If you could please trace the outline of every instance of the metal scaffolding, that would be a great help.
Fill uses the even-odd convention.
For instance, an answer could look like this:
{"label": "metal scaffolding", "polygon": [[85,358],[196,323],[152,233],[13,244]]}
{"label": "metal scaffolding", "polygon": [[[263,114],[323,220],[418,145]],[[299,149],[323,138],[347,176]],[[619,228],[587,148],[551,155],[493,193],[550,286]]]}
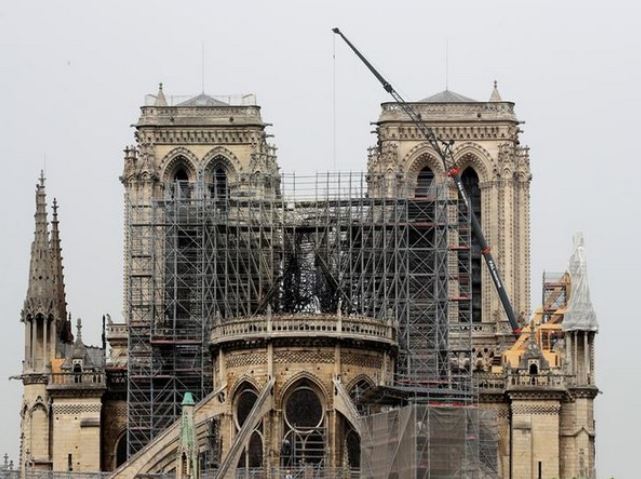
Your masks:
{"label": "metal scaffolding", "polygon": [[396,387],[430,399],[470,405],[474,402],[471,372],[470,216],[448,185],[435,184],[417,198],[400,189],[377,196],[368,190],[367,176],[359,173],[328,173],[307,177],[283,174],[275,194],[247,194],[252,189],[227,187],[216,192],[216,185],[182,184],[165,185],[166,198],[143,202],[128,201],[127,265],[129,325],[128,428],[129,454],[136,452],[178,417],[180,398],[188,390],[199,400],[212,389],[211,363],[206,354],[212,325],[229,319],[266,314],[268,308],[277,313],[334,313],[340,309],[343,315],[356,314],[398,324],[400,349],[395,376]]}
{"label": "metal scaffolding", "polygon": [[360,478],[365,479],[383,479],[393,477],[401,479],[489,479],[498,477],[497,462],[497,430],[495,413],[480,409],[475,405],[458,406],[438,404],[413,403],[404,407],[392,409],[363,418],[361,444],[362,449]]}

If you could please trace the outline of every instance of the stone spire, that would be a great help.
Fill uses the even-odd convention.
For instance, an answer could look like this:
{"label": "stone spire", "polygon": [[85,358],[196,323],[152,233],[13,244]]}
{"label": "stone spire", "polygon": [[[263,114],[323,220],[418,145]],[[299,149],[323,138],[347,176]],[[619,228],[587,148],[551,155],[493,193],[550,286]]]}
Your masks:
{"label": "stone spire", "polygon": [[167,106],[167,103],[166,98],[163,91],[163,86],[162,82],[160,83],[159,84],[159,88],[154,105],[155,106]]}
{"label": "stone spire", "polygon": [[497,85],[497,81],[495,80],[493,85],[493,90],[490,97],[489,102],[501,102],[503,101],[499,93]]}
{"label": "stone spire", "polygon": [[23,321],[29,316],[34,317],[39,314],[48,317],[56,314],[56,291],[54,281],[54,271],[50,246],[46,207],[45,178],[42,171],[40,179],[36,187],[35,233],[31,248],[31,253],[28,288],[22,314]]}
{"label": "stone spire", "polygon": [[50,246],[52,259],[54,278],[54,283],[56,294],[56,317],[61,324],[67,316],[66,299],[62,258],[62,251],[60,238],[58,214],[57,215],[58,206],[57,201],[54,197],[53,204],[53,212],[51,224],[51,239]]}

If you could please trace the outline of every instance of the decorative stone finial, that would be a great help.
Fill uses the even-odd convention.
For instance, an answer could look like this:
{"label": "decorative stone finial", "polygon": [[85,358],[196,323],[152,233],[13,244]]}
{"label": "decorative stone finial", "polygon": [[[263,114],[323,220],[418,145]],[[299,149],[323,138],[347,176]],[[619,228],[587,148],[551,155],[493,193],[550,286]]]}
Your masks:
{"label": "decorative stone finial", "polygon": [[163,90],[163,84],[164,83],[160,82],[158,91],[154,105],[155,106],[167,106],[167,104],[165,96]]}
{"label": "decorative stone finial", "polygon": [[496,80],[494,80],[493,85],[493,90],[490,97],[489,101],[492,102],[499,102],[503,101],[498,91],[498,84]]}
{"label": "decorative stone finial", "polygon": [[76,324],[76,331],[77,337],[76,335],[76,340],[79,344],[82,341],[81,336],[82,323],[81,318],[78,318]]}

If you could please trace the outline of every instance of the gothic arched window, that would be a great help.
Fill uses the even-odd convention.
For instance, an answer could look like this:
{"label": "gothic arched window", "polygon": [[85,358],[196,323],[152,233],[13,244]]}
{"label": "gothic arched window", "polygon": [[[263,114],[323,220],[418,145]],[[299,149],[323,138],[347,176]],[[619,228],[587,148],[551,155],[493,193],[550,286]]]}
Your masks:
{"label": "gothic arched window", "polygon": [[117,442],[114,456],[115,462],[115,467],[117,468],[126,461],[127,457],[128,442],[127,441],[127,432],[125,431],[121,436]]}
{"label": "gothic arched window", "polygon": [[434,174],[431,168],[426,166],[419,172],[416,183],[415,192],[415,198],[424,198],[428,196],[428,192],[431,186],[434,179]]}
{"label": "gothic arched window", "polygon": [[351,426],[349,426],[346,433],[345,438],[345,444],[346,454],[348,465],[350,469],[360,469],[361,440],[358,434]]}
{"label": "gothic arched window", "polygon": [[[472,305],[472,322],[481,322],[482,318],[482,296],[481,298],[482,286],[481,271],[482,257],[480,244],[478,239],[472,232],[471,271]],[[471,204],[472,210],[476,216],[480,224],[482,219],[481,194],[481,190],[479,184],[479,178],[476,172],[472,167],[468,167],[463,172],[461,176],[462,182]]]}
{"label": "gothic arched window", "polygon": [[174,171],[172,175],[172,183],[173,198],[178,199],[186,199],[190,198],[190,189],[191,189],[189,173],[187,169],[184,165],[179,165]]}
{"label": "gothic arched window", "polygon": [[229,178],[231,163],[225,156],[217,155],[207,162],[204,177],[209,197],[215,199],[222,199],[229,196]]}
{"label": "gothic arched window", "polygon": [[[249,442],[246,448],[242,452],[237,467],[241,469],[258,468],[263,466],[263,439],[262,420],[251,434]],[[245,383],[239,390],[236,395],[234,402],[234,407],[235,411],[234,418],[238,432],[245,422],[250,419],[250,414],[258,398],[258,394],[251,384]]]}
{"label": "gothic arched window", "polygon": [[210,188],[210,193],[212,198],[223,198],[227,197],[228,193],[228,183],[227,172],[225,168],[221,165],[217,165],[213,172],[213,175]]}
{"label": "gothic arched window", "polygon": [[281,450],[281,465],[287,467],[309,464],[322,465],[325,458],[326,443],[325,424],[325,410],[320,394],[311,382],[307,380],[303,380],[294,386],[285,398],[283,408],[284,429],[285,433],[283,438]]}

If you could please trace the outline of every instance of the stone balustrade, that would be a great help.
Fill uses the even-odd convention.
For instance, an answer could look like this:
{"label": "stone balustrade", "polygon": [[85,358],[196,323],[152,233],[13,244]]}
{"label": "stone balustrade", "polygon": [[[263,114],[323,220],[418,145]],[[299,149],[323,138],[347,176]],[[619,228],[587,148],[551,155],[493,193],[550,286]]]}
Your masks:
{"label": "stone balustrade", "polygon": [[474,382],[481,392],[502,391],[513,389],[536,387],[559,389],[563,389],[574,384],[574,376],[555,373],[527,374],[523,374],[516,372],[510,373],[474,373]]}
{"label": "stone balustrade", "polygon": [[106,380],[104,372],[97,371],[95,372],[84,372],[54,373],[50,374],[49,387],[67,387],[71,386],[86,387],[105,387],[105,382]]}
{"label": "stone balustrade", "polygon": [[248,341],[284,337],[317,337],[360,340],[385,343],[391,346],[396,346],[396,327],[390,323],[376,320],[368,317],[352,316],[345,317],[334,315],[301,314],[282,316],[278,315],[270,316],[259,316],[246,319],[233,320],[216,325],[213,329],[211,336],[211,344],[215,345],[242,340]]}
{"label": "stone balustrade", "polygon": [[[516,121],[516,116],[514,112],[514,104],[510,102],[471,102],[469,103],[416,103],[413,105],[416,111],[424,118],[433,118],[441,116],[463,118],[468,117],[475,120],[481,118],[486,119]],[[382,111],[379,120],[409,120],[399,104],[392,102],[382,104]]]}

